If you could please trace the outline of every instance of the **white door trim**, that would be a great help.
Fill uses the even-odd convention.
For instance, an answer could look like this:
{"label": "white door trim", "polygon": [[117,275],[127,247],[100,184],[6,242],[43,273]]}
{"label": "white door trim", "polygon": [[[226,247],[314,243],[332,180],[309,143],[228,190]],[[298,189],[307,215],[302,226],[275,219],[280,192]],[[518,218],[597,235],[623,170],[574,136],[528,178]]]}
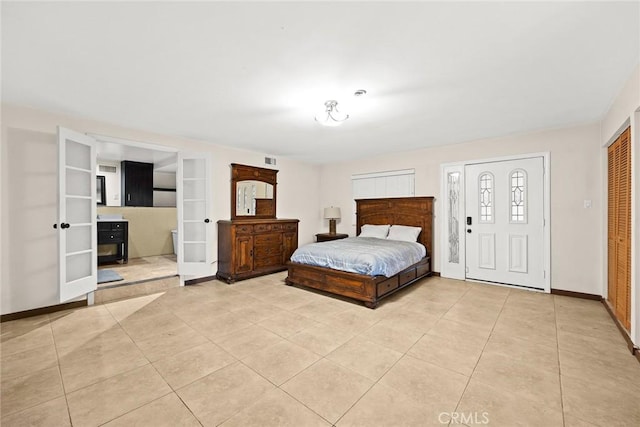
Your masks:
{"label": "white door trim", "polygon": [[[459,245],[459,251],[461,255],[460,262],[457,267],[450,265],[445,255],[449,252],[448,233],[448,205],[446,196],[447,192],[447,174],[451,171],[462,171],[462,178],[464,183],[464,167],[473,164],[518,160],[539,157],[543,157],[544,181],[544,234],[543,239],[544,261],[544,292],[550,293],[551,289],[551,229],[550,168],[550,152],[540,152],[523,154],[461,161],[441,164],[440,187],[441,201],[441,220],[439,225],[440,243],[440,268],[441,276],[464,280],[464,269],[466,265],[464,257],[465,249],[465,240],[460,232]],[[464,226],[464,193],[461,194],[458,221],[460,225]]]}

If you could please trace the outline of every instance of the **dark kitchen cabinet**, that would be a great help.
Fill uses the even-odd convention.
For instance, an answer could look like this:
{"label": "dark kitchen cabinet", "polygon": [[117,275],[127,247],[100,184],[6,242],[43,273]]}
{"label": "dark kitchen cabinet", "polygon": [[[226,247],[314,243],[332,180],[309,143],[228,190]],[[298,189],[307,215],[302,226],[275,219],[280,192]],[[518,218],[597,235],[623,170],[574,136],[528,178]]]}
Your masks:
{"label": "dark kitchen cabinet", "polygon": [[122,206],[136,206],[153,207],[153,173],[154,165],[151,163],[146,163],[130,161],[121,161],[121,168]]}

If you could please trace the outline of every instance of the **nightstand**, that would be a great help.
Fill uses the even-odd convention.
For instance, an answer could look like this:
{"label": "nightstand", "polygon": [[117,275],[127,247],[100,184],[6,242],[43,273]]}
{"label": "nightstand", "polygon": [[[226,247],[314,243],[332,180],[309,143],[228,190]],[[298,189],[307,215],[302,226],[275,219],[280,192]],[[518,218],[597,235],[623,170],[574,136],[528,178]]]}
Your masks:
{"label": "nightstand", "polygon": [[348,237],[348,234],[343,234],[337,233],[333,234],[329,233],[318,233],[320,234],[316,234],[316,241],[319,242],[323,242],[335,240],[343,239]]}

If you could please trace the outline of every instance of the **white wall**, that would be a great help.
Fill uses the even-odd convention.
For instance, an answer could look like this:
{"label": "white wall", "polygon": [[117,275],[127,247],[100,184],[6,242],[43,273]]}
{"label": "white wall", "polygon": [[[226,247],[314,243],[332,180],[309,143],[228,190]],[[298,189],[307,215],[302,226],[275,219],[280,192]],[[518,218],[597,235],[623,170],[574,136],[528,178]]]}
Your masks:
{"label": "white wall", "polygon": [[[210,143],[128,129],[106,123],[21,107],[2,104],[1,196],[1,219],[0,312],[4,314],[58,304],[57,253],[57,235],[52,226],[57,220],[57,169],[56,126],[60,125],[74,130],[175,147],[185,151],[210,152],[213,159],[213,219],[230,219],[230,162],[266,167],[263,163],[265,154],[216,145]],[[278,158],[278,176],[277,215],[281,218],[300,218],[300,244],[311,243],[320,218],[319,191],[319,166]],[[217,260],[217,246],[214,241],[213,254]]]}
{"label": "white wall", "polygon": [[[434,253],[434,270],[440,270],[440,190],[440,165],[444,163],[547,151],[551,152],[551,243],[552,249],[551,288],[594,294],[601,294],[601,214],[602,198],[600,174],[600,129],[597,123],[572,128],[542,131],[529,134],[484,140],[399,153],[357,161],[323,166],[321,176],[321,206],[340,206],[343,212],[350,212],[352,199],[350,181],[351,174],[415,168],[415,196],[435,196]],[[338,232],[354,234],[355,230],[350,224],[349,215],[343,214],[343,219],[338,225]],[[592,200],[592,208],[584,209],[584,200]]]}
{"label": "white wall", "polygon": [[[601,158],[603,194],[603,200],[606,200],[607,182],[607,147],[627,126],[631,126],[632,162],[632,273],[631,330],[631,337],[636,346],[640,345],[640,274],[638,274],[638,266],[640,266],[640,223],[639,219],[640,209],[640,134],[640,68],[639,64],[612,103],[610,108],[602,121],[601,132]],[[607,216],[606,203],[602,214],[603,231],[602,258],[604,267],[602,279],[603,285],[603,296],[607,295],[607,277],[606,273],[607,249],[607,237],[606,232]]]}

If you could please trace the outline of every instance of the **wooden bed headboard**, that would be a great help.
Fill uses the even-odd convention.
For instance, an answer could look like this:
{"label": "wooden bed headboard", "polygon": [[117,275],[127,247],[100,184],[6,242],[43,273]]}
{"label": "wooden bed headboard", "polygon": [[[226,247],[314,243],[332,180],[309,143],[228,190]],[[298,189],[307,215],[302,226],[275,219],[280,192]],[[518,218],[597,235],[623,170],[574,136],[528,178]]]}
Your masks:
{"label": "wooden bed headboard", "polygon": [[427,249],[427,254],[433,261],[433,197],[403,197],[399,198],[390,198],[360,199],[356,200],[357,212],[357,226],[356,231],[359,236],[361,229],[364,224],[381,225],[387,224],[394,225],[404,225],[421,227],[422,231],[418,237],[418,242],[424,245]]}

